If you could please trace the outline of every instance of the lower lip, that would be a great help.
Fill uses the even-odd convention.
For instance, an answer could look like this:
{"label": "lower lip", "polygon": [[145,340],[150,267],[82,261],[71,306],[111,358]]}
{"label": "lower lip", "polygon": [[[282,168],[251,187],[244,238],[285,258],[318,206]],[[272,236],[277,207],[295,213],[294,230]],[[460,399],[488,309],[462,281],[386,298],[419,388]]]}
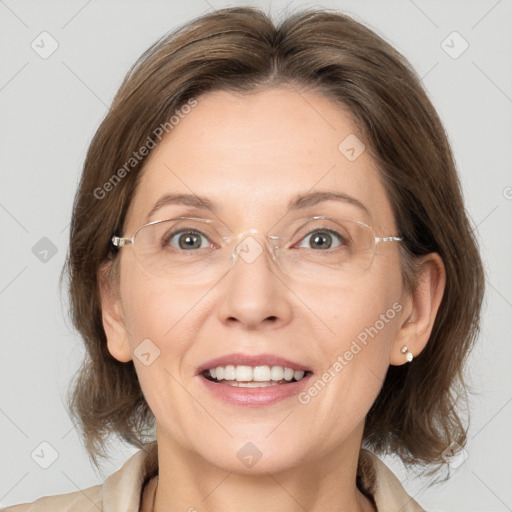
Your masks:
{"label": "lower lip", "polygon": [[282,384],[258,388],[248,388],[232,386],[211,381],[199,374],[198,377],[212,394],[228,403],[240,406],[257,407],[270,405],[298,394],[306,385],[312,374],[310,373],[299,381],[286,384]]}

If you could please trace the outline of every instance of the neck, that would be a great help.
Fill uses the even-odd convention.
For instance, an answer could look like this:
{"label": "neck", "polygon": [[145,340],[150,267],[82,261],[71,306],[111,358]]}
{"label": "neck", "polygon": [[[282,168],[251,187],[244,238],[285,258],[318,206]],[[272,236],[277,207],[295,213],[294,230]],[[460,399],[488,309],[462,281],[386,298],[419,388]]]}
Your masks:
{"label": "neck", "polygon": [[375,512],[374,505],[356,488],[356,474],[360,444],[341,446],[321,457],[312,457],[297,466],[276,468],[271,471],[260,470],[242,474],[222,469],[164,436],[158,436],[158,450],[159,478],[150,484],[144,498],[146,506],[142,509],[154,512],[172,510],[222,512],[276,510],[283,512],[296,512],[306,510],[310,512]]}

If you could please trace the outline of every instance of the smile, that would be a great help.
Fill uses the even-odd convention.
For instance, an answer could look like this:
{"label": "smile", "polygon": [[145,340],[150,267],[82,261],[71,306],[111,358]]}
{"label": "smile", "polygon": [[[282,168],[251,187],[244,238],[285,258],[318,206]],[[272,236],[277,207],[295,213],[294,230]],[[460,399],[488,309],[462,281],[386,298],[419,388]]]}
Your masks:
{"label": "smile", "polygon": [[302,380],[307,372],[286,367],[280,366],[269,366],[265,365],[261,366],[231,365],[220,366],[206,370],[202,373],[203,377],[213,382],[223,382],[221,384],[238,387],[263,387],[274,386]]}

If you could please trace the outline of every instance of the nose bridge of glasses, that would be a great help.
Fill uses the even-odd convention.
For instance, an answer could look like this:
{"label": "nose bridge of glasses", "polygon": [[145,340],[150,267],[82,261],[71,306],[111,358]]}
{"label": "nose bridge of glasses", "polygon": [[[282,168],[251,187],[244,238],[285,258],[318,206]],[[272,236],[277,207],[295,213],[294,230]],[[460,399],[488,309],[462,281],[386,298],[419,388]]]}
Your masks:
{"label": "nose bridge of glasses", "polygon": [[243,259],[247,263],[252,263],[261,256],[263,252],[268,251],[273,261],[277,260],[276,250],[277,245],[276,241],[277,237],[270,236],[256,229],[252,228],[239,233],[233,237],[234,246],[232,253],[233,261],[239,258]]}

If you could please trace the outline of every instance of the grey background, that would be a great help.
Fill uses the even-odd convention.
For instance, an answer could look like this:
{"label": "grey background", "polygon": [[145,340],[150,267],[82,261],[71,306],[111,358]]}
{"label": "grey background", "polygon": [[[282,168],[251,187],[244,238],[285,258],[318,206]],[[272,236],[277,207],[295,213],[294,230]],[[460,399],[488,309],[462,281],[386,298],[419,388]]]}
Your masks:
{"label": "grey background", "polygon": [[[100,483],[135,450],[115,442],[114,457],[101,474],[94,472],[63,405],[68,383],[83,353],[80,340],[69,326],[65,293],[61,302],[58,287],[59,274],[67,251],[71,206],[87,146],[131,63],[151,44],[169,30],[201,13],[234,4],[215,0],[194,0],[186,4],[168,1],[124,1],[74,0],[65,2],[0,0],[1,66],[0,70],[1,148],[0,214],[2,241],[0,283],[1,341],[0,374],[1,389],[0,418],[0,506],[33,500],[40,496],[74,491]],[[458,164],[468,209],[479,239],[487,270],[488,286],[481,337],[467,367],[473,389],[472,418],[466,461],[458,467],[449,483],[428,488],[427,481],[405,473],[399,462],[387,459],[407,489],[428,511],[512,511],[512,444],[510,437],[512,414],[511,330],[512,326],[511,220],[512,216],[512,0],[453,1],[399,0],[387,1],[335,1],[318,3],[291,1],[287,12],[305,6],[336,8],[354,16],[386,38],[409,59],[423,79],[424,84],[449,133]],[[32,49],[31,43],[42,45],[40,34],[45,30],[59,43],[56,51],[45,60]],[[287,2],[248,2],[276,14],[285,9]],[[451,32],[457,31],[470,46],[460,55],[464,42]],[[39,466],[52,462],[53,449],[59,455],[47,470]]]}

